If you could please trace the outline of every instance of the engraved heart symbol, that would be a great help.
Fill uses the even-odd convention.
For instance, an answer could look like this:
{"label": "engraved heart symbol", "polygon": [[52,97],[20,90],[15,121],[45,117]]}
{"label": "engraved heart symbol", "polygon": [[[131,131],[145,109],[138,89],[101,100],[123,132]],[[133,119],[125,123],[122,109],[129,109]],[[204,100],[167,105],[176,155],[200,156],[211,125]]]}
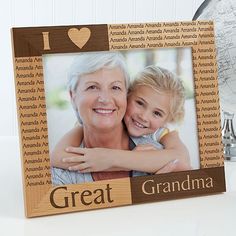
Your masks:
{"label": "engraved heart symbol", "polygon": [[88,41],[90,37],[91,33],[90,29],[86,28],[81,28],[80,30],[76,28],[72,28],[68,30],[68,35],[70,39],[75,45],[81,49]]}

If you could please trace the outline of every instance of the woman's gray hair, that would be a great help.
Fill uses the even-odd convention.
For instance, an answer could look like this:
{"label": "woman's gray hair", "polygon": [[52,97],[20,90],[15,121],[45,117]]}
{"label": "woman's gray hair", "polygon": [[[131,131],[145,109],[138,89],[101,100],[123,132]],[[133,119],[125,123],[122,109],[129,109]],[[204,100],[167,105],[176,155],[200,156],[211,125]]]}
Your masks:
{"label": "woman's gray hair", "polygon": [[130,80],[127,70],[127,69],[123,55],[119,52],[85,52],[87,53],[82,53],[75,57],[74,61],[70,69],[69,76],[68,87],[69,91],[73,92],[76,90],[79,79],[84,75],[95,72],[103,68],[108,69],[120,68],[124,75],[124,77],[126,89],[128,89]]}
{"label": "woman's gray hair", "polygon": [[[130,83],[130,79],[123,55],[119,52],[87,52],[85,53],[81,53],[77,56],[76,56],[72,65],[70,69],[69,76],[68,86],[68,90],[73,93],[76,89],[81,76],[95,72],[101,69],[109,69],[120,68],[124,75],[125,85],[128,92],[129,85]],[[71,100],[73,108],[75,111],[77,118],[81,125],[83,122],[73,100]]]}

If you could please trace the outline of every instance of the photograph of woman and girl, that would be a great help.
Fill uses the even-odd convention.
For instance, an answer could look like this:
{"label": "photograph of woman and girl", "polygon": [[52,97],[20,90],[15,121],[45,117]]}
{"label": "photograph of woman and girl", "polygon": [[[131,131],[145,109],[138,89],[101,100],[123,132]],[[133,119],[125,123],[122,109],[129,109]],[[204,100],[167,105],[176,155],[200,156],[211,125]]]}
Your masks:
{"label": "photograph of woman and girl", "polygon": [[[185,91],[182,81],[168,70],[156,65],[148,65],[140,70],[131,82],[124,56],[119,52],[90,52],[77,54],[69,71],[69,78],[68,87],[72,106],[76,114],[78,121],[71,130],[64,135],[50,151],[52,180],[53,185],[73,184],[119,178],[140,176],[186,170],[192,169],[188,148],[181,140],[177,131],[169,131],[168,124],[181,122],[184,117]],[[49,143],[50,141],[50,127],[49,129]]]}

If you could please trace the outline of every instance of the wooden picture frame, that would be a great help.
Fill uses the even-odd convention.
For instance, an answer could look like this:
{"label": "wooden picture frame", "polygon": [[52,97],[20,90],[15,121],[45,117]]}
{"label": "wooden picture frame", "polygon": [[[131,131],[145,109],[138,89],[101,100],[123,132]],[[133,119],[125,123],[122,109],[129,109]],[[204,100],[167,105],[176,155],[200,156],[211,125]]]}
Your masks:
{"label": "wooden picture frame", "polygon": [[[26,217],[31,217],[102,208],[118,206],[203,195],[225,192],[224,161],[221,139],[220,115],[219,104],[217,70],[213,21],[191,21],[189,22],[174,22],[130,24],[90,25],[17,28],[12,29],[13,48],[16,94],[19,128]],[[198,139],[200,162],[200,169],[155,175],[99,181],[87,183],[59,186],[52,186],[51,178],[46,107],[42,56],[46,54],[90,52],[94,51],[133,50],[168,48],[179,48],[181,47],[190,47],[192,51],[192,58],[197,120]],[[178,187],[173,189],[173,183],[177,183]],[[98,197],[103,198],[103,201],[98,201]]]}

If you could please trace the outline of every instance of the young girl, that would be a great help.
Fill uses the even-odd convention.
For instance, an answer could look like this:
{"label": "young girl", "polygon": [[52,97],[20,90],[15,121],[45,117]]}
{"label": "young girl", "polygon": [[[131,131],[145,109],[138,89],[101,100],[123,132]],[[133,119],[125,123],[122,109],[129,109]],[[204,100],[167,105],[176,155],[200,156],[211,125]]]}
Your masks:
{"label": "young girl", "polygon": [[[101,148],[85,148],[77,147],[81,144],[83,137],[82,128],[78,125],[62,138],[53,151],[51,157],[51,162],[52,166],[76,171],[78,170],[83,173],[88,172],[92,172],[118,170],[133,170],[151,173],[155,173],[169,163],[175,163],[174,171],[178,171],[191,169],[189,160],[188,151],[175,132],[170,133],[166,127],[167,123],[173,123],[182,121],[184,114],[184,102],[185,100],[184,89],[180,80],[175,77],[170,71],[156,66],[148,66],[141,72],[136,77],[129,89],[127,109],[124,119],[125,124],[129,135],[136,146],[134,150],[138,152],[122,150]],[[155,150],[156,155],[147,155],[149,151]],[[143,175],[138,172],[134,172],[133,176]],[[166,137],[172,136],[171,140]],[[164,147],[165,151],[160,152]]]}

